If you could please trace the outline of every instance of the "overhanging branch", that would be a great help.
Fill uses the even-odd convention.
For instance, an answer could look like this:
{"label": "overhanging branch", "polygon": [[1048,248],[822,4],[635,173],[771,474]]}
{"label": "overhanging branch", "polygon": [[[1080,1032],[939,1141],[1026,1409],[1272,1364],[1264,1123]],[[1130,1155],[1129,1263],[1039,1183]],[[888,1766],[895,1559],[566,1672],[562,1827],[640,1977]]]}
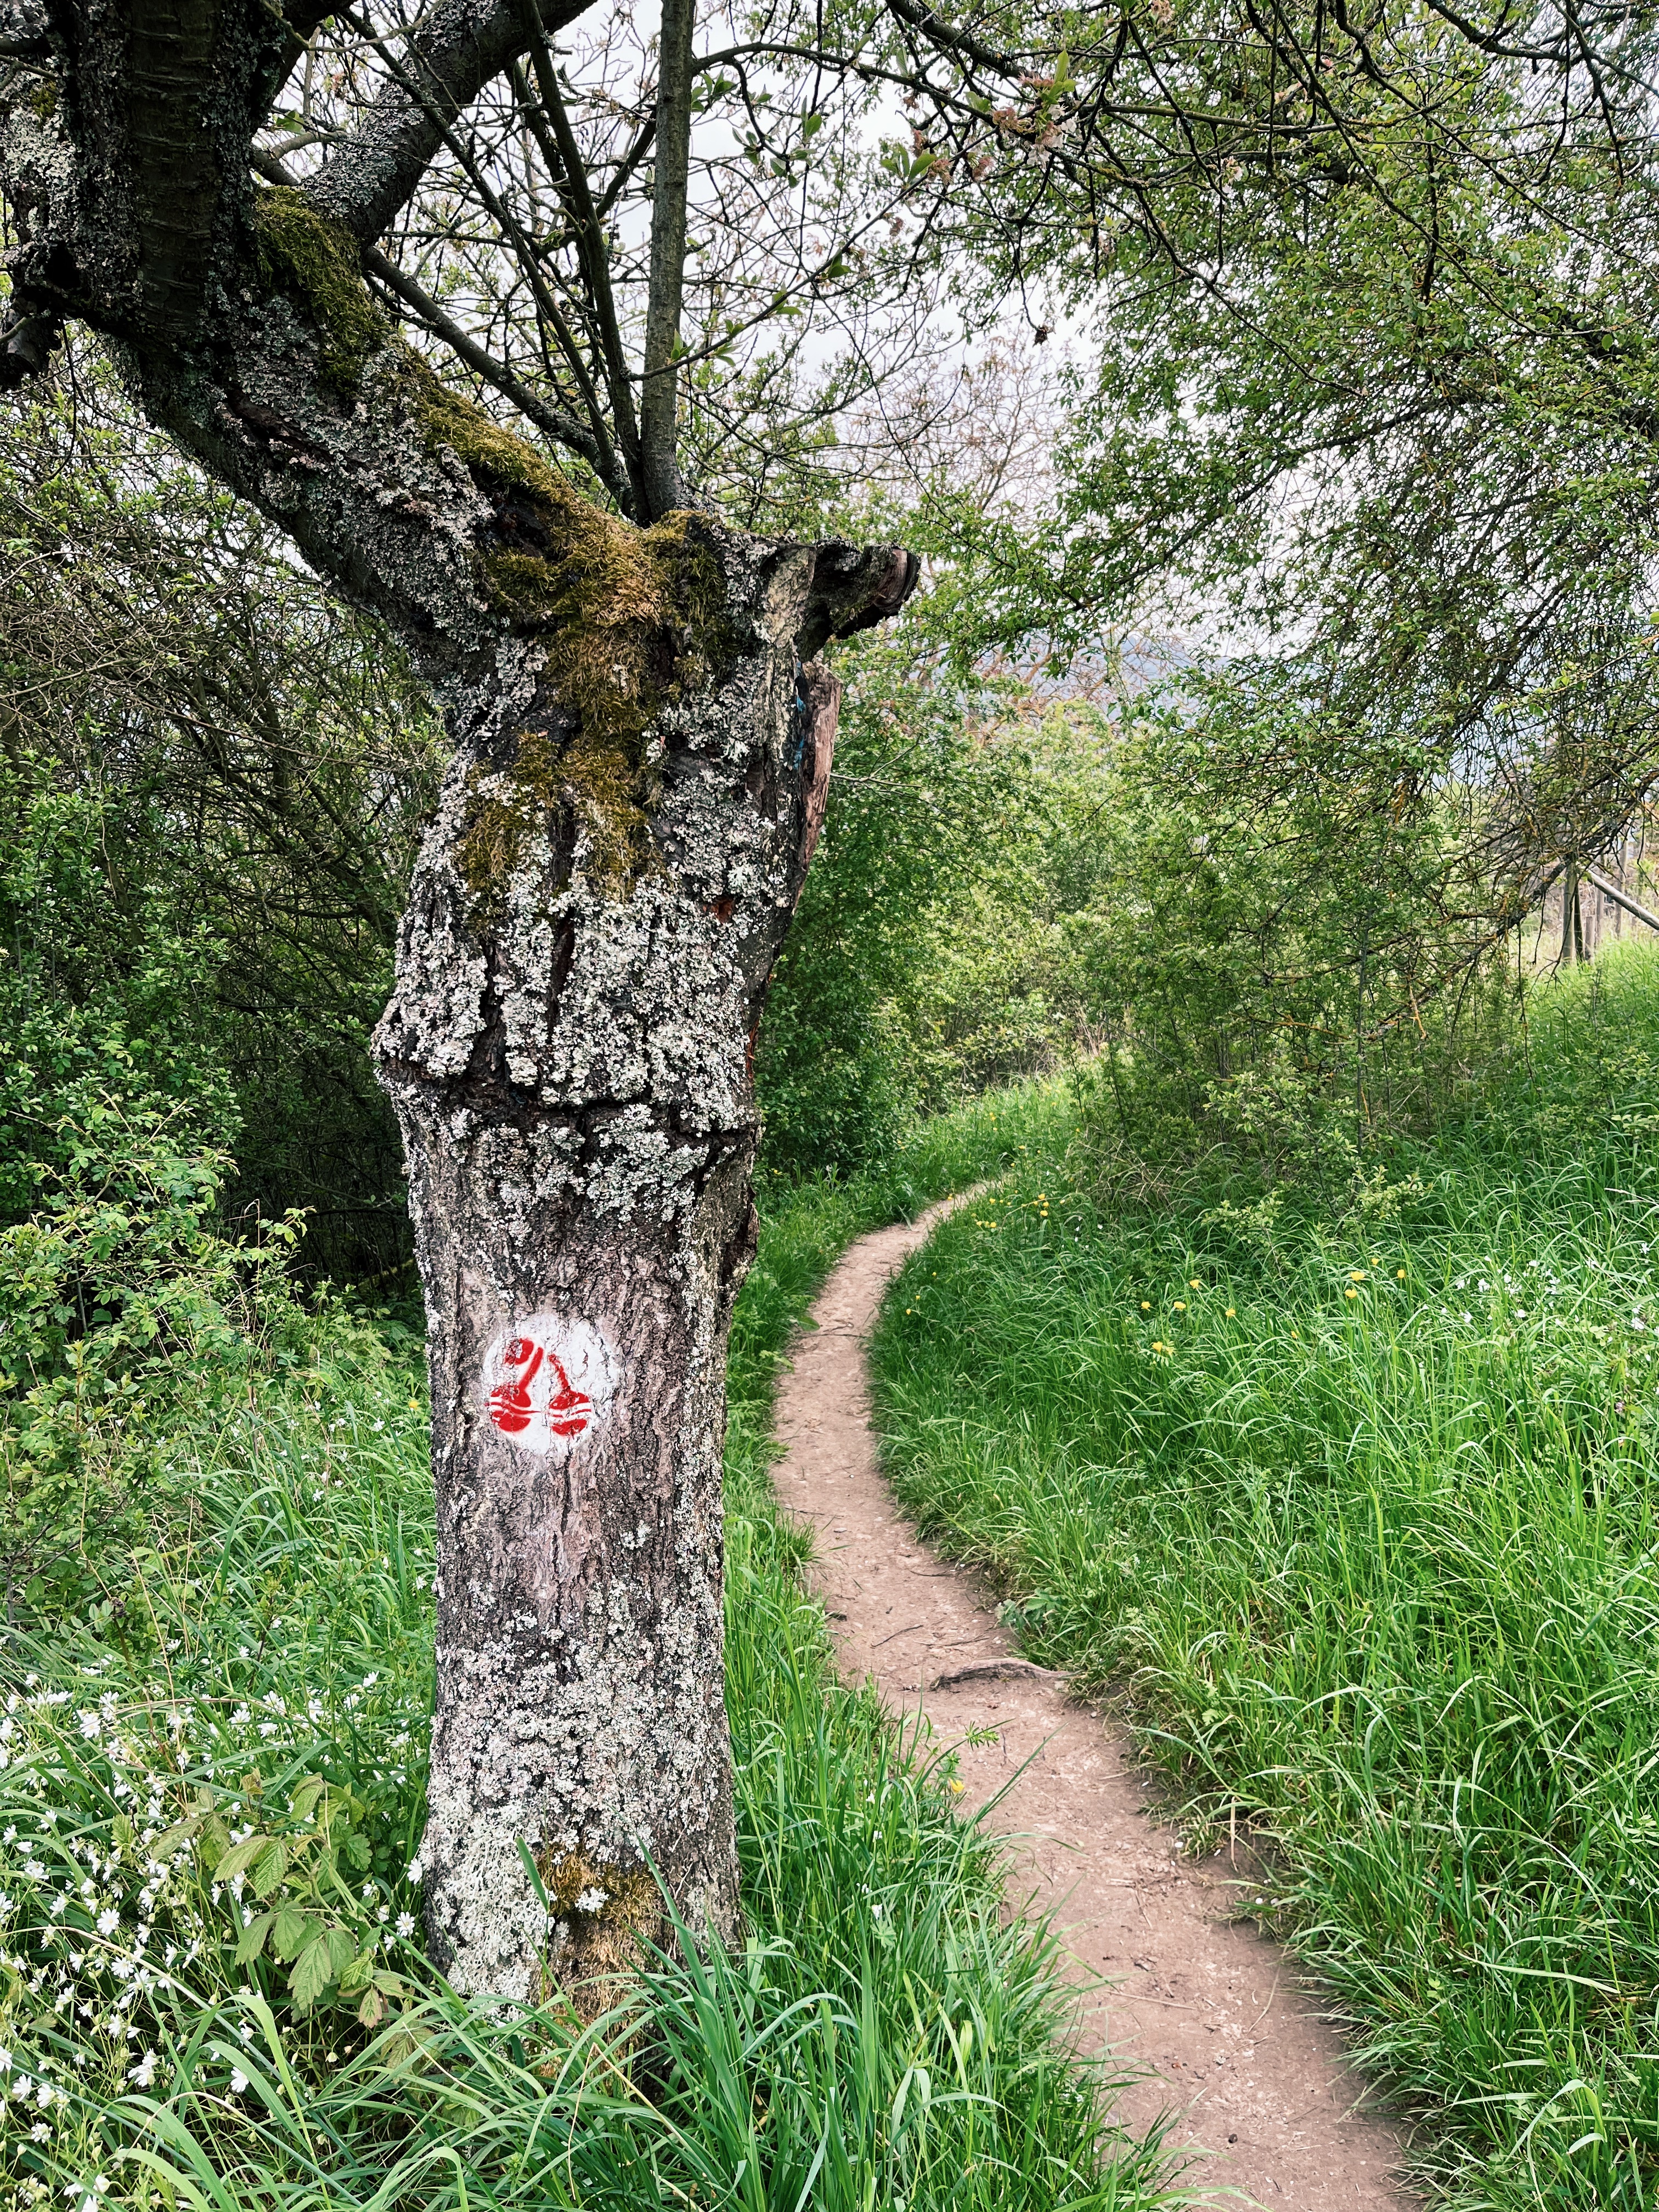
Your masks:
{"label": "overhanging branch", "polygon": [[[338,149],[307,187],[319,209],[365,244],[377,242],[412,196],[458,118],[489,84],[528,50],[532,32],[520,0],[498,0],[481,15],[474,0],[443,0],[400,63],[369,27],[345,11],[337,11],[382,55],[390,79],[355,133]],[[559,0],[544,19],[550,31],[562,30],[585,13],[594,0]]]}

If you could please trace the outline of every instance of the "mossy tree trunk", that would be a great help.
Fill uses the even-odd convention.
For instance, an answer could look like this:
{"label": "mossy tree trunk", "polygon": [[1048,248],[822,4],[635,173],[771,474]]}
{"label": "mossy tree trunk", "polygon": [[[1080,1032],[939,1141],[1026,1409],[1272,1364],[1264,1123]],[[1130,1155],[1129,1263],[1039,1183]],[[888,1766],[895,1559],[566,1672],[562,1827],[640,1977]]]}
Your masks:
{"label": "mossy tree trunk", "polygon": [[363,287],[361,255],[412,191],[450,120],[525,45],[523,7],[443,0],[423,20],[427,87],[415,101],[395,83],[308,188],[256,186],[248,170],[252,138],[319,10],[243,0],[127,13],[100,0],[0,0],[0,50],[26,64],[3,115],[0,172],[17,235],[0,381],[38,373],[66,316],[103,332],[143,405],[205,469],[286,526],[309,561],[398,631],[445,705],[455,752],[402,928],[397,992],[376,1039],[380,1070],[404,1124],[430,1326],[439,1565],[437,1715],[425,1863],[434,1950],[461,1987],[533,1998],[550,1968],[566,1982],[614,1969],[660,1920],[657,1874],[692,1927],[732,1927],[736,1882],[721,1673],[720,1469],[726,1328],[752,1242],[753,1040],[767,979],[802,882],[824,802],[837,694],[817,657],[830,638],[896,611],[915,575],[902,552],[761,543],[686,512],[641,530],[589,502],[563,474],[453,392],[404,344]]}

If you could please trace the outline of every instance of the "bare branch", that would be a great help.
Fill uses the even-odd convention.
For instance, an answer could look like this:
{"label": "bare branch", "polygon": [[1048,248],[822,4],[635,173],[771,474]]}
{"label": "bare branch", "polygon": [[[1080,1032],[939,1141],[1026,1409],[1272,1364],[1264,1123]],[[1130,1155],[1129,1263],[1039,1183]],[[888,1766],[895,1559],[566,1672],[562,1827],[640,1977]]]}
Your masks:
{"label": "bare branch", "polygon": [[531,57],[537,84],[556,144],[558,160],[549,163],[575,234],[579,259],[590,296],[599,337],[604,370],[617,436],[641,512],[650,503],[640,459],[640,436],[610,276],[604,230],[589,188],[586,167],[566,111],[541,26],[537,0],[526,0],[537,27]]}
{"label": "bare branch", "polygon": [[652,518],[684,505],[685,495],[676,455],[679,343],[685,259],[695,0],[664,0],[659,47],[656,157],[649,285],[640,416],[641,461]]}

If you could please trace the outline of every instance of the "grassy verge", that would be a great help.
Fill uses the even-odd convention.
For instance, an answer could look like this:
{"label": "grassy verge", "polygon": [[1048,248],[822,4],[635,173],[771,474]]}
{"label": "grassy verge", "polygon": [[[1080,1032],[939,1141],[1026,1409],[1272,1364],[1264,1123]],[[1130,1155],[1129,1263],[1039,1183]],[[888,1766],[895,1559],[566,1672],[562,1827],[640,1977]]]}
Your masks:
{"label": "grassy verge", "polygon": [[1283,1204],[1105,1218],[1067,1182],[1063,1149],[1051,1145],[919,1255],[889,1301],[876,1353],[879,1400],[895,1477],[923,1520],[1000,1583],[1030,1654],[1119,1696],[1200,1826],[1237,1817],[1273,1843],[1258,1910],[1327,1976],[1370,2059],[1430,2120],[1431,2171],[1459,2207],[1649,2207],[1659,2185],[1659,958],[1632,956],[1558,990],[1539,1010],[1531,1067],[1433,1146],[1397,1162],[1347,1214]]}
{"label": "grassy verge", "polygon": [[1103,2120],[1094,2078],[1068,2058],[1047,1941],[1001,1925],[995,1856],[951,1817],[942,1770],[832,1679],[821,1614],[799,1586],[799,1539],[776,1518],[766,1479],[768,1409],[778,1356],[823,1271],[848,1236],[998,1161],[1005,1144],[994,1104],[933,1130],[886,1186],[799,1192],[773,1207],[732,1342],[728,1661],[748,1936],[740,1954],[660,1960],[627,2007],[582,2031],[552,2010],[503,2017],[455,1998],[424,1962],[406,1869],[418,1836],[429,1684],[431,1530],[421,1389],[380,1331],[337,1312],[319,1324],[309,1367],[258,1386],[228,1419],[171,1441],[198,1506],[82,1625],[4,1648],[0,1758],[0,2203],[225,2208],[732,2206],[750,2212],[927,2207],[1147,2207],[1158,2201],[1156,2150],[1117,2141]]}

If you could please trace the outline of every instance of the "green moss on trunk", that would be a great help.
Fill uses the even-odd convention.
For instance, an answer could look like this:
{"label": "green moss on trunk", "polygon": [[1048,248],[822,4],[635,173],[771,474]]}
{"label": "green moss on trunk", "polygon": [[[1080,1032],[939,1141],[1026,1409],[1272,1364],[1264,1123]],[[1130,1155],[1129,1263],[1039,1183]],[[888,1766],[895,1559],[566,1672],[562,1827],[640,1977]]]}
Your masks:
{"label": "green moss on trunk", "polygon": [[258,241],[258,265],[264,280],[301,310],[318,331],[319,364],[327,380],[343,392],[356,392],[368,358],[390,341],[391,328],[370,300],[363,283],[357,246],[348,232],[320,214],[298,188],[277,186],[258,190],[254,198],[253,217]]}

